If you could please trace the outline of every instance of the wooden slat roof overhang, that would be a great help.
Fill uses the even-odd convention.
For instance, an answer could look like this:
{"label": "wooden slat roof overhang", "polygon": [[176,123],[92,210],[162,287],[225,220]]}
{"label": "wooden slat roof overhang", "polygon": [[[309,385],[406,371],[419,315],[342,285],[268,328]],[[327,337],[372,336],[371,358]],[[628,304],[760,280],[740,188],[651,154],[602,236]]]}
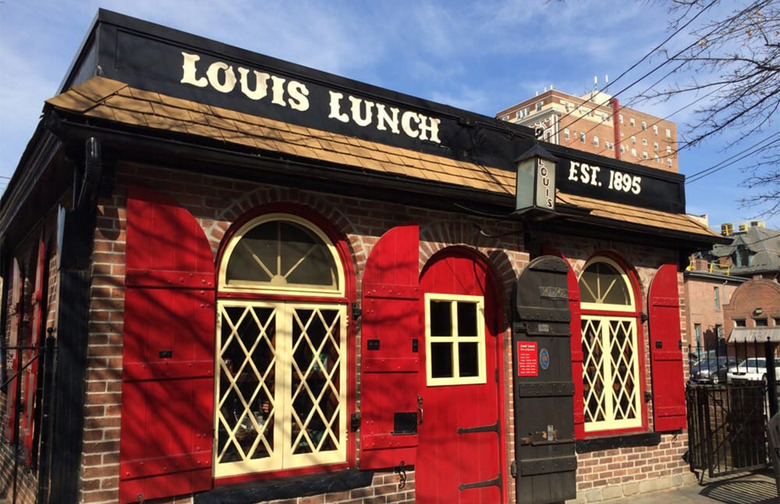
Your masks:
{"label": "wooden slat roof overhang", "polygon": [[[372,197],[372,192],[393,191],[419,206],[441,202],[455,202],[509,215],[514,207],[515,173],[506,169],[444,157],[244,113],[133,88],[121,82],[101,77],[94,77],[46,101],[48,112],[56,117],[57,129],[94,128],[104,133],[113,131],[116,139],[131,134],[136,145],[140,138],[165,139],[175,145],[184,165],[191,166],[197,156],[211,174],[240,175],[277,181],[329,185],[343,189],[345,183],[356,189],[363,187],[371,190],[359,192],[359,196]],[[559,192],[556,197],[557,214],[544,221],[544,230],[561,230],[591,236],[597,228],[602,234],[617,233],[658,243],[658,237],[666,237],[671,245],[687,248],[698,248],[722,241],[721,237],[696,219],[685,214],[666,212]],[[239,153],[241,162],[216,153]],[[225,172],[231,164],[240,172]],[[135,148],[135,155],[142,155],[143,149]],[[127,155],[133,156],[128,144]]]}

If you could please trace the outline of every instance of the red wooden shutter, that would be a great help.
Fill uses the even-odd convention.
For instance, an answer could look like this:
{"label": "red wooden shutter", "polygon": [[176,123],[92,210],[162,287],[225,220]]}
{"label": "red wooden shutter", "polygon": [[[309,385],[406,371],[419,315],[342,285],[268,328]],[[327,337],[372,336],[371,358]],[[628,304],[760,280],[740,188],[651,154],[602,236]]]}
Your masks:
{"label": "red wooden shutter", "polygon": [[409,465],[414,464],[418,438],[416,434],[393,434],[395,413],[406,414],[407,419],[416,414],[419,359],[417,351],[420,334],[418,269],[419,255],[419,229],[417,225],[407,225],[394,228],[385,233],[373,249],[366,263],[363,280],[361,359],[361,436],[360,469],[376,469],[393,467],[402,463]]}
{"label": "red wooden shutter", "polygon": [[585,437],[584,428],[584,401],[583,378],[583,364],[584,358],[582,349],[580,292],[577,277],[570,264],[567,275],[568,285],[569,306],[571,315],[570,328],[571,335],[570,339],[571,351],[572,379],[574,386],[573,406],[574,410],[574,431],[576,439],[581,439]]}
{"label": "red wooden shutter", "polygon": [[128,191],[127,214],[126,282],[123,348],[123,369],[119,496],[122,503],[189,493],[209,489],[212,484],[212,467],[215,313],[214,262],[209,244],[199,224],[190,213],[165,196],[144,188],[130,187]]}
{"label": "red wooden shutter", "polygon": [[680,321],[677,269],[674,264],[665,264],[659,268],[651,284],[648,299],[650,342],[654,416],[654,431],[659,432],[676,430],[686,428],[686,415]]}
{"label": "red wooden shutter", "polygon": [[[17,379],[21,378],[16,376],[19,366],[20,351],[17,347],[24,343],[20,333],[23,326],[23,300],[24,282],[18,262],[14,258],[10,293],[11,299],[9,312],[10,326],[10,332],[8,340],[10,367],[7,371],[9,378],[7,386],[6,409],[6,435],[10,443],[16,439],[17,393]],[[9,362],[5,362],[7,367]]]}
{"label": "red wooden shutter", "polygon": [[[27,349],[25,362],[29,362],[34,359],[25,370],[23,377],[24,401],[25,409],[22,419],[22,431],[25,439],[28,467],[32,460],[32,450],[34,434],[34,428],[38,366],[41,353],[38,349]],[[35,281],[35,287],[32,297],[32,323],[30,341],[30,347],[39,347],[41,340],[41,335],[43,328],[43,307],[46,306],[44,298],[45,264],[46,257],[44,240],[42,236],[39,243]]]}

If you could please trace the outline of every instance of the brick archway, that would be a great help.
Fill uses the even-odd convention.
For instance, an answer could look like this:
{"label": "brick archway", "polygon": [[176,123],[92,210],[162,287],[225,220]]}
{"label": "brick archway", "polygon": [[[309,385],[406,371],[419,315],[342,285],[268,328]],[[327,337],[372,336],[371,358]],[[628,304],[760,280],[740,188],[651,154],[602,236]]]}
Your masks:
{"label": "brick archway", "polygon": [[368,253],[362,237],[355,231],[355,227],[348,217],[338,209],[338,206],[324,198],[292,188],[270,187],[262,187],[248,193],[217,214],[216,219],[204,227],[213,253],[216,258],[220,244],[225,234],[232,224],[243,215],[257,207],[271,203],[291,203],[305,206],[318,213],[332,224],[339,233],[344,237],[349,249],[356,272],[360,275]]}
{"label": "brick archway", "polygon": [[530,260],[529,253],[517,251],[517,244],[511,242],[514,234],[493,234],[483,230],[472,222],[461,220],[438,220],[421,227],[420,234],[420,271],[436,253],[453,246],[461,246],[471,249],[481,256],[492,270],[500,287],[503,299],[509,299],[513,286],[518,274]]}

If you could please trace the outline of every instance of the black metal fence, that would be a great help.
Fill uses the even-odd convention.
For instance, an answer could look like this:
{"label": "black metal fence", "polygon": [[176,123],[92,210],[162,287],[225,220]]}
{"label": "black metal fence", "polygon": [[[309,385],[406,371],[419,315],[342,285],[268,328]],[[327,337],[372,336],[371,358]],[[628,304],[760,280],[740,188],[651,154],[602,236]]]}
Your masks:
{"label": "black metal fence", "polygon": [[713,477],[730,473],[767,467],[771,461],[768,451],[767,420],[778,409],[778,399],[776,373],[780,371],[780,360],[775,357],[775,342],[738,342],[728,345],[722,342],[711,349],[689,349],[690,367],[690,380],[686,388],[689,431],[689,446],[688,457],[691,469]]}
{"label": "black metal fence", "polygon": [[[12,448],[14,455],[11,473],[12,503],[16,503],[19,492],[18,483],[20,468],[20,462],[26,465],[26,470],[38,470],[38,494],[48,489],[48,474],[51,452],[50,444],[52,423],[51,406],[54,399],[53,394],[54,364],[56,356],[56,341],[50,330],[43,346],[25,346],[7,347],[6,349],[18,352],[17,367],[10,372],[0,387],[6,388],[13,387],[15,391],[14,395],[8,394],[9,399],[13,396],[14,403],[12,407],[15,412],[14,419]],[[24,400],[34,400],[32,424],[33,437],[28,453],[21,439],[20,422],[24,412]],[[34,396],[30,398],[22,398],[22,374],[37,361],[38,364]],[[23,363],[20,355],[24,353],[30,353]]]}

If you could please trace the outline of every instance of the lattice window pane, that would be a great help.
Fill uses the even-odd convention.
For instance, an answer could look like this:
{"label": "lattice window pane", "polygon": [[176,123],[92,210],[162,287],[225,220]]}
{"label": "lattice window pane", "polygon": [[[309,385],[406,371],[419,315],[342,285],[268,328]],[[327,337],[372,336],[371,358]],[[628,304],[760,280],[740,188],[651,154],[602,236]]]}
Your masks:
{"label": "lattice window pane", "polygon": [[605,374],[602,347],[602,342],[600,326],[597,322],[583,317],[582,342],[582,348],[584,357],[583,370],[583,387],[586,422],[604,421],[606,408],[604,392]]}
{"label": "lattice window pane", "polygon": [[586,431],[632,427],[641,425],[640,396],[638,377],[639,370],[638,366],[636,324],[635,319],[582,315],[583,391],[585,422]]}
{"label": "lattice window pane", "polygon": [[219,303],[220,326],[218,336],[217,403],[217,447],[215,458],[217,476],[233,475],[250,471],[275,470],[309,465],[344,461],[346,454],[346,374],[343,362],[346,350],[345,306],[295,306],[285,303],[223,301]]}
{"label": "lattice window pane", "polygon": [[293,358],[291,363],[292,381],[292,407],[290,421],[290,450],[294,454],[317,453],[336,450],[342,445],[342,434],[339,429],[339,415],[341,408],[342,387],[340,370],[341,366],[341,318],[338,310],[315,309],[295,309],[293,316]]}
{"label": "lattice window pane", "polygon": [[219,394],[217,412],[218,419],[216,459],[218,463],[238,462],[269,457],[274,453],[275,390],[276,372],[276,310],[269,307],[235,306],[220,308],[220,335],[217,377]]}
{"label": "lattice window pane", "polygon": [[611,366],[613,370],[613,388],[614,419],[620,420],[637,418],[638,414],[636,403],[638,392],[634,378],[635,361],[636,359],[635,334],[633,334],[631,321],[621,320],[611,320],[609,324],[610,337],[612,346],[611,357]]}

